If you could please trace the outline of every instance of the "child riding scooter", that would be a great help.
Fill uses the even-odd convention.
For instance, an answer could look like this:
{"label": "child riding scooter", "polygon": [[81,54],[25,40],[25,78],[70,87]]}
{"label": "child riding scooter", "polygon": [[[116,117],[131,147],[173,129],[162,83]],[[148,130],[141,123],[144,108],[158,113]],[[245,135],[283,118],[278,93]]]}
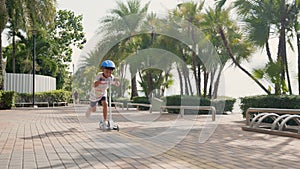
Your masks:
{"label": "child riding scooter", "polygon": [[[98,104],[99,106],[102,105],[103,113],[103,117],[101,121],[100,122],[100,127],[104,129],[109,129],[112,127],[114,127],[112,123],[111,114],[111,90],[110,88],[112,84],[116,86],[119,86],[119,82],[112,74],[113,70],[115,69],[115,65],[113,61],[109,60],[106,60],[102,62],[101,66],[102,72],[98,73],[93,83],[92,89],[90,93],[90,104],[88,109],[86,112],[86,117],[89,118],[91,114],[91,113],[96,111],[96,105]],[[107,89],[109,89],[110,93],[109,99],[110,99],[109,105],[110,104],[109,108],[110,114],[110,118],[108,122],[107,112],[108,108],[107,97]]]}

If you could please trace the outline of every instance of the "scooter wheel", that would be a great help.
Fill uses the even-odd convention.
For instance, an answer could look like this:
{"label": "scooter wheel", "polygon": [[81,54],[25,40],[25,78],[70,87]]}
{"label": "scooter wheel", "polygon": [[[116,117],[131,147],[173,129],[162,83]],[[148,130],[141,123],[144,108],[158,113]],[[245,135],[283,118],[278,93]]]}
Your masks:
{"label": "scooter wheel", "polygon": [[119,131],[119,127],[120,126],[116,125],[112,128],[115,130]]}

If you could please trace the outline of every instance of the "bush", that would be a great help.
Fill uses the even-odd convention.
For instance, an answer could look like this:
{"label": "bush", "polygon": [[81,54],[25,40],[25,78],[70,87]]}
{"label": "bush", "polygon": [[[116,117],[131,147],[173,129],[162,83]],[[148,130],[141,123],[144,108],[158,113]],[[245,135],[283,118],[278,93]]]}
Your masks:
{"label": "bush", "polygon": [[130,100],[129,98],[111,98],[116,102],[120,102],[124,104],[124,106],[126,106],[128,102],[129,104]]}
{"label": "bush", "polygon": [[[48,102],[50,105],[54,103],[52,102],[69,102],[71,97],[72,97],[72,93],[70,91],[58,90],[52,90],[54,91],[43,92],[39,92],[35,93],[35,102]],[[19,93],[16,98],[16,102],[32,102],[33,95],[31,94],[23,93]]]}
{"label": "bush", "polygon": [[256,96],[251,96],[239,98],[241,99],[241,103],[240,107],[242,111],[244,118],[245,116],[245,114],[248,108],[252,107],[253,108],[276,108],[295,109],[299,109],[300,107],[300,96],[292,95],[260,95]]}
{"label": "bush", "polygon": [[[166,106],[213,106],[216,108],[216,112],[219,114],[223,114],[224,112],[228,111],[232,112],[234,103],[236,102],[236,99],[228,97],[220,99],[215,100],[211,100],[207,98],[196,96],[177,95],[173,95],[171,96],[167,96],[162,98],[162,99]],[[150,101],[145,97],[134,97],[132,101],[133,102],[135,103],[150,104]],[[185,110],[186,114],[190,113],[207,114],[208,112],[209,111],[201,110]],[[169,114],[170,113],[179,113],[179,109],[168,109]],[[142,110],[147,110],[150,108],[140,106],[141,111]]]}
{"label": "bush", "polygon": [[11,108],[14,104],[15,102],[16,92],[12,91],[0,91],[0,109],[11,109]]}
{"label": "bush", "polygon": [[[149,104],[150,104],[150,102],[147,97],[140,97],[136,96],[138,97],[133,97],[132,103],[133,102],[134,103]],[[147,107],[139,106],[139,110],[149,110],[149,107]]]}
{"label": "bush", "polygon": [[[213,106],[216,108],[216,112],[219,114],[222,114],[227,111],[231,111],[233,110],[233,106],[236,100],[237,99],[226,97],[228,98],[213,100],[209,100],[211,99],[197,96],[188,96],[174,95],[172,96],[168,96],[162,99],[166,102],[167,107],[168,106]],[[176,113],[180,113],[178,109],[168,109],[168,112]],[[207,111],[202,110],[198,111],[198,114],[206,114],[209,112]],[[191,112],[193,113],[196,111],[192,110],[187,110],[187,112]]]}
{"label": "bush", "polygon": [[211,105],[212,106],[214,106],[215,107],[217,112],[222,113],[223,110],[223,113],[228,112],[232,112],[233,110],[234,104],[236,101],[236,99],[234,98],[225,98],[227,99],[222,99],[212,100]]}

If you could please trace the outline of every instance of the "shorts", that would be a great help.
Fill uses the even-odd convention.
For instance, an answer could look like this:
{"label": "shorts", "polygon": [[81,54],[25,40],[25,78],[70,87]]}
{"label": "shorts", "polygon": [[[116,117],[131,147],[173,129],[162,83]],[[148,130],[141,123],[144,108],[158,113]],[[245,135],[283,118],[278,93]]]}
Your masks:
{"label": "shorts", "polygon": [[97,102],[100,107],[101,103],[101,102],[106,100],[106,97],[104,96],[98,101],[94,101],[96,102],[91,101],[90,103],[90,107],[92,107],[96,106]]}

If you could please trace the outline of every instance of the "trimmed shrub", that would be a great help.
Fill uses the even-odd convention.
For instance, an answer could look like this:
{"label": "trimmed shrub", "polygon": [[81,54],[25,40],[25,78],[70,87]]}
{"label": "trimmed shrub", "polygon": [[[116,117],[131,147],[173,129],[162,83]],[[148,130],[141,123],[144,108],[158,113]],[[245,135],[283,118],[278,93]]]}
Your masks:
{"label": "trimmed shrub", "polygon": [[[52,90],[54,91],[43,92],[39,92],[35,93],[35,102],[48,102],[51,106],[53,103],[54,102],[69,102],[71,97],[72,97],[72,93],[70,91],[58,90]],[[32,102],[33,95],[31,94],[23,93],[19,93],[16,98],[16,102]]]}
{"label": "trimmed shrub", "polygon": [[[147,97],[133,97],[132,103],[137,103],[146,104],[150,104],[150,102]],[[139,106],[139,110],[149,110],[149,107],[147,107]]]}
{"label": "trimmed shrub", "polygon": [[129,98],[113,98],[114,101],[123,103],[125,107],[126,105],[127,107],[127,103],[131,102]]}
{"label": "trimmed shrub", "polygon": [[300,109],[300,96],[296,95],[260,95],[256,96],[251,96],[239,98],[241,99],[241,103],[240,107],[242,111],[243,115],[244,118],[245,116],[245,114],[248,108],[275,108],[294,109]]}
{"label": "trimmed shrub", "polygon": [[[197,96],[187,96],[176,95],[172,96],[168,96],[162,99],[166,102],[167,107],[168,106],[213,106],[216,108],[216,112],[219,114],[222,114],[227,111],[231,111],[233,110],[233,106],[236,100],[237,99],[227,97],[223,99],[209,100],[211,99]],[[179,113],[179,109],[168,109],[168,112],[177,113]],[[207,111],[202,110],[198,111],[198,114],[206,114],[209,112]],[[186,110],[186,112],[196,113],[195,112],[195,110]]]}
{"label": "trimmed shrub", "polygon": [[[213,100],[209,100],[211,99],[197,96],[195,96],[177,95],[173,95],[171,96],[167,96],[162,98],[162,99],[166,106],[213,106],[216,108],[216,112],[219,114],[223,114],[225,112],[229,111],[231,112],[233,110],[233,106],[236,101],[237,100],[233,98],[227,97],[223,99]],[[132,102],[137,103],[150,104],[150,101],[145,97],[134,97],[132,101]],[[208,112],[209,111],[201,110],[185,110],[185,113],[190,113],[195,114],[193,113],[203,114],[207,114]],[[170,113],[179,113],[179,109],[168,109],[166,110]],[[150,108],[140,106],[141,111],[142,110],[147,110]]]}
{"label": "trimmed shrub", "polygon": [[11,109],[11,108],[14,104],[15,102],[16,92],[12,91],[0,91],[0,109]]}

